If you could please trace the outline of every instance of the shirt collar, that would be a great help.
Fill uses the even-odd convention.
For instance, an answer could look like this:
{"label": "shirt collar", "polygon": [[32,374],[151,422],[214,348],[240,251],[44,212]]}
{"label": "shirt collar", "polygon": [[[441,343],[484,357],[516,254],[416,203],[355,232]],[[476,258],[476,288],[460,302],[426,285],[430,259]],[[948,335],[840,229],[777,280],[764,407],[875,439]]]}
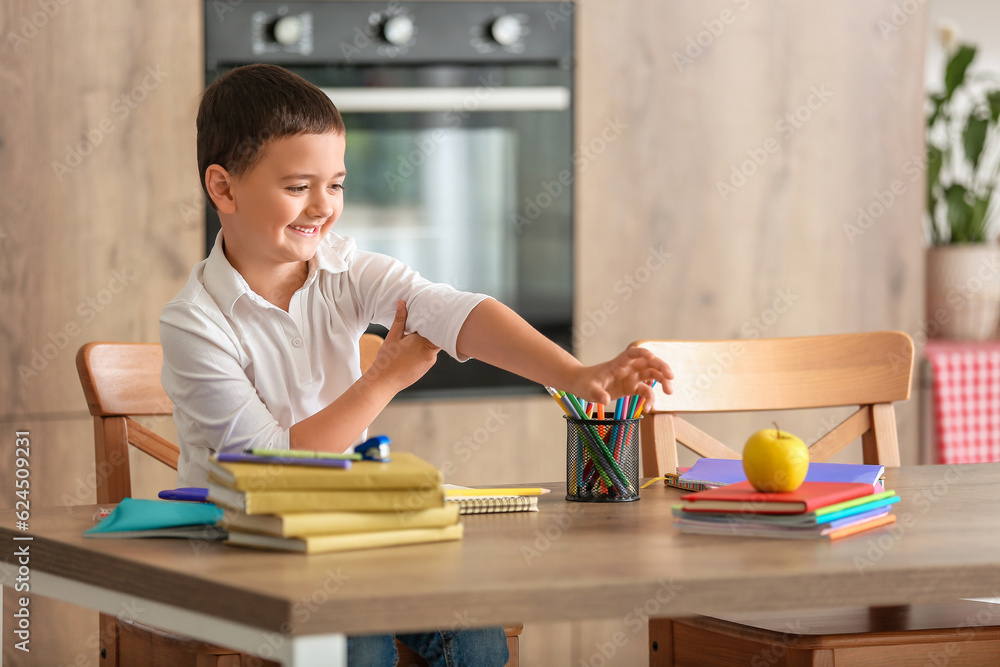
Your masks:
{"label": "shirt collar", "polygon": [[[267,304],[249,286],[243,277],[230,263],[226,257],[223,248],[223,236],[221,230],[205,263],[204,272],[204,282],[205,288],[226,315],[232,317],[235,304],[243,295],[255,303]],[[307,263],[307,277],[303,287],[309,286],[321,271],[333,274],[346,271],[349,266],[338,250],[343,251],[345,243],[339,236],[331,233],[319,244],[315,256]],[[347,239],[350,243],[354,239]]]}

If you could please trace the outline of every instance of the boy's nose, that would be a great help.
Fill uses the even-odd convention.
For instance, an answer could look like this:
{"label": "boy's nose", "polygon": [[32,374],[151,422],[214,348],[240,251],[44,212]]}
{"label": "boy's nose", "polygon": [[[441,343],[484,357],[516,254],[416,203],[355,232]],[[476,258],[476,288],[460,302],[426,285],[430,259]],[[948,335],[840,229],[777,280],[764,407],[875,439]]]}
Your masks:
{"label": "boy's nose", "polygon": [[315,197],[310,200],[306,210],[307,215],[318,218],[323,218],[330,217],[333,213],[333,205],[324,197]]}

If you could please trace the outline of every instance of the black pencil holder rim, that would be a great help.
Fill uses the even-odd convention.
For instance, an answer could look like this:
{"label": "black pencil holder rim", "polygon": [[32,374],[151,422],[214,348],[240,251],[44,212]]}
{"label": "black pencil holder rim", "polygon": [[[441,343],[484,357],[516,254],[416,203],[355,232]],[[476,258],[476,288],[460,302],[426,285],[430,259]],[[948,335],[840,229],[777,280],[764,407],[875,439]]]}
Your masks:
{"label": "black pencil holder rim", "polygon": [[563,418],[569,422],[576,424],[605,425],[612,424],[619,424],[633,422],[639,422],[645,417],[642,415],[636,417],[616,419],[612,418],[599,419],[593,418],[577,418],[567,415],[563,415]]}

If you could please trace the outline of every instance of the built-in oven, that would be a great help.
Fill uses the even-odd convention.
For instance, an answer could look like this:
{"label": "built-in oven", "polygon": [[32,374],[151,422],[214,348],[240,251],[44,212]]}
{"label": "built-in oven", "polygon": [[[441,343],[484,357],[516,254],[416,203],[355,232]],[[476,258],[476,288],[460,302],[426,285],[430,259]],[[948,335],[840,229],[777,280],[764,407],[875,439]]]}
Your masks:
{"label": "built-in oven", "polygon": [[[496,297],[553,340],[570,349],[573,312],[573,149],[572,108],[573,100],[572,15],[570,3],[474,2],[208,2],[206,6],[206,84],[234,66],[261,61],[286,66],[325,90],[342,113],[347,129],[345,209],[334,231],[357,239],[360,248],[388,254],[409,264],[427,278]],[[538,390],[525,380],[473,360],[463,365],[442,354],[437,365],[405,395]],[[218,229],[218,220],[209,207],[206,243],[210,249]]]}

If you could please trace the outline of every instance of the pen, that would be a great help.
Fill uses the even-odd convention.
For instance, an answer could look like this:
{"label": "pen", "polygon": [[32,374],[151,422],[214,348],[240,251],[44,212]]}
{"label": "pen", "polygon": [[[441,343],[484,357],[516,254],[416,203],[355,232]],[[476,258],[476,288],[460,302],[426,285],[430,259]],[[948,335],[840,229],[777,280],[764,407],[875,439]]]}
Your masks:
{"label": "pen", "polygon": [[[633,414],[633,418],[634,417],[641,414],[645,403],[645,398],[642,398],[639,402],[637,407]],[[650,388],[655,388],[657,384],[657,380],[653,380],[650,384]]]}

